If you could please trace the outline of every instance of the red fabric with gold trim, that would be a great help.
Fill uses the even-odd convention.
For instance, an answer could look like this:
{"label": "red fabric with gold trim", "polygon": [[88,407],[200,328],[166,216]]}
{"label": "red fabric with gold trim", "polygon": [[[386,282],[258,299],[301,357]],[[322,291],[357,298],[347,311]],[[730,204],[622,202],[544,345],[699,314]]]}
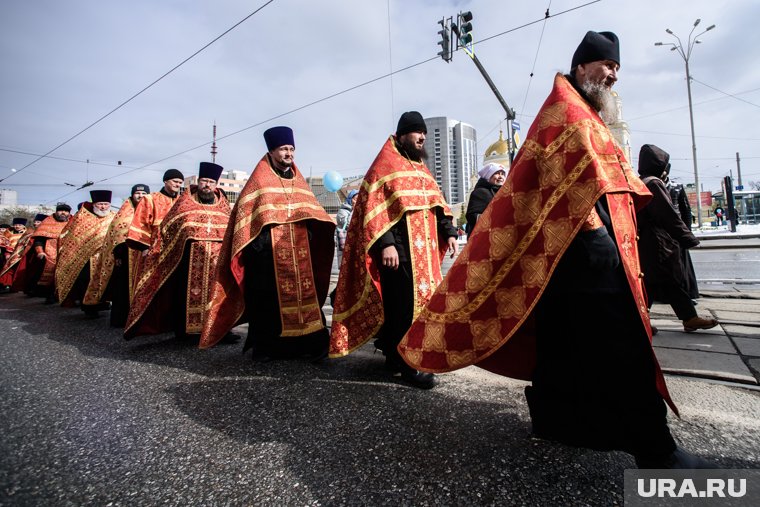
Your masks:
{"label": "red fabric with gold trim", "polygon": [[448,247],[446,242],[438,243],[436,207],[440,207],[448,217],[452,215],[435,181],[424,163],[413,162],[399,153],[395,145],[395,137],[391,136],[386,142],[365,176],[349,226],[336,293],[331,334],[329,357],[344,356],[364,344],[377,333],[384,321],[379,268],[370,254],[370,248],[386,232],[405,216],[411,244],[409,248],[415,281],[415,316],[441,281],[440,263]]}
{"label": "red fabric with gold trim", "polygon": [[100,250],[109,226],[114,217],[115,213],[109,211],[108,215],[100,218],[83,206],[73,217],[61,234],[59,241],[57,267],[55,271],[56,288],[59,299],[64,304],[78,276],[89,260],[90,263],[90,278],[93,272],[93,266],[97,264]]}
{"label": "red fabric with gold trim", "polygon": [[[553,89],[535,120],[502,188],[479,219],[466,245],[435,294],[400,344],[398,350],[412,367],[429,372],[444,372],[476,364],[513,378],[530,379],[535,361],[535,337],[532,330],[531,313],[558,262],[577,233],[601,225],[593,207],[600,198],[607,199],[626,274],[644,327],[651,338],[651,330],[641,281],[635,237],[636,233],[635,210],[647,203],[651,195],[632,169],[609,130],[562,75],[557,75]],[[674,408],[658,367],[658,386],[663,397]]]}
{"label": "red fabric with gold trim", "polygon": [[290,223],[274,226],[270,229],[274,263],[275,278],[276,278],[282,330],[280,336],[303,336],[317,331],[325,327],[322,320],[321,305],[318,300],[312,268],[307,229],[299,224]]}
{"label": "red fabric with gold trim", "polygon": [[[208,304],[221,244],[228,223],[230,208],[228,200],[217,190],[217,202],[213,204],[202,204],[196,200],[195,187],[189,191],[183,193],[175,204],[163,218],[160,230],[148,254],[143,260],[124,333],[125,338],[148,334],[154,334],[174,330],[177,316],[167,314],[165,310],[171,306],[169,301],[177,298],[179,293],[186,293],[186,310],[185,333],[196,334],[200,332],[204,312]],[[172,276],[182,261],[188,243],[189,253],[187,280],[180,280]],[[186,290],[179,291],[180,284],[186,284]]]}
{"label": "red fabric with gold trim", "polygon": [[[88,305],[94,305],[101,302],[111,277],[115,264],[114,249],[120,244],[125,242],[133,219],[135,208],[129,197],[124,202],[110,224],[101,247],[97,260],[91,271],[93,275],[90,280],[83,302]],[[130,258],[139,256],[140,252],[130,249],[129,254]],[[130,271],[130,277],[134,277],[134,273]]]}
{"label": "red fabric with gold trim", "polygon": [[5,231],[7,232],[0,233],[0,254],[5,255],[10,246],[10,237],[11,235],[9,231]]}
{"label": "red fabric with gold trim", "polygon": [[33,229],[27,229],[20,237],[17,241],[0,274],[0,285],[11,285],[14,291],[18,290],[17,287],[23,284],[26,268],[26,262],[23,262],[27,253],[30,251],[32,244],[32,237]]}
{"label": "red fabric with gold trim", "polygon": [[33,238],[41,237],[46,239],[44,250],[46,256],[45,265],[41,276],[38,285],[43,286],[50,286],[54,284],[55,280],[55,272],[57,265],[58,243],[59,238],[65,228],[71,220],[71,218],[64,222],[59,222],[52,216],[47,216],[41,223],[34,233]]}
{"label": "red fabric with gold trim", "polygon": [[152,245],[161,226],[162,221],[177,199],[169,197],[159,191],[143,196],[134,210],[133,219],[128,232],[128,239],[149,247]]}
{"label": "red fabric with gold trim", "polygon": [[[335,224],[319,203],[297,167],[293,165],[294,179],[281,179],[271,167],[266,154],[258,163],[243,189],[233,209],[222,247],[214,287],[211,310],[206,316],[200,343],[200,348],[208,348],[218,343],[231,328],[244,321],[245,301],[243,287],[245,277],[255,277],[257,273],[246,273],[242,255],[243,248],[256,238],[265,225],[303,224],[308,220],[312,236],[310,254],[313,265],[313,278],[316,289],[317,303],[320,309],[326,298],[334,251],[334,234]],[[308,248],[308,243],[299,245]]]}

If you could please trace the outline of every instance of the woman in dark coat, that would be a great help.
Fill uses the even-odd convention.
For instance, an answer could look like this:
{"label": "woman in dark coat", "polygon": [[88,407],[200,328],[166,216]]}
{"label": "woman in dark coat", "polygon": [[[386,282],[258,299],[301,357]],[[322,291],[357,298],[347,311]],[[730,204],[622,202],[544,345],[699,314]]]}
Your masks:
{"label": "woman in dark coat", "polygon": [[478,218],[484,211],[493,198],[495,194],[505,182],[506,178],[506,171],[503,165],[495,163],[489,163],[478,171],[480,177],[470,195],[466,215],[467,231],[469,235],[474,227]]}
{"label": "woman in dark coat", "polygon": [[700,329],[708,329],[717,325],[717,320],[710,318],[706,319],[698,316],[691,298],[685,289],[686,277],[682,262],[681,249],[691,248],[699,244],[699,240],[695,237],[673,208],[669,192],[663,181],[668,177],[670,166],[668,153],[654,145],[643,145],[639,155],[639,174],[653,196],[652,200],[636,214],[639,231],[639,251],[645,286],[649,299],[649,306],[655,300],[670,304],[679,319],[683,321],[684,331],[691,332]]}

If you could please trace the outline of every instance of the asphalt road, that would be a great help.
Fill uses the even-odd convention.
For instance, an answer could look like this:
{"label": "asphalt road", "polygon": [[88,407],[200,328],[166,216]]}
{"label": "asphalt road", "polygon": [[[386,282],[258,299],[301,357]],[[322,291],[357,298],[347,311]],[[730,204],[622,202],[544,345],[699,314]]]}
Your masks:
{"label": "asphalt road", "polygon": [[[533,438],[523,391],[525,384],[471,368],[441,376],[441,386],[426,392],[402,385],[384,371],[382,358],[368,346],[346,358],[315,364],[296,361],[253,363],[240,344],[201,351],[163,335],[124,342],[119,331],[108,328],[105,318],[87,321],[79,310],[47,306],[18,294],[0,297],[0,399],[3,409],[0,421],[0,505],[138,505],[599,505],[622,504],[624,469],[634,466],[632,458],[622,452],[604,453],[569,447]],[[729,468],[760,468],[760,391],[681,378],[667,379],[683,419],[670,418],[673,433],[684,447]]]}
{"label": "asphalt road", "polygon": [[[741,281],[744,286],[755,289],[760,288],[760,247],[756,248],[728,249],[691,250],[691,255],[697,277],[702,282],[699,286],[715,288],[727,284],[721,282],[732,280]],[[708,283],[705,281],[713,281]]]}

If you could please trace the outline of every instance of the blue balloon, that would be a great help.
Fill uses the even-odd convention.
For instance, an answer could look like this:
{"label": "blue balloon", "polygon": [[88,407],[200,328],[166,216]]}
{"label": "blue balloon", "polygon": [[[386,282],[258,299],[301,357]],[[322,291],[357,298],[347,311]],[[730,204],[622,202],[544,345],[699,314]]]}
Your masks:
{"label": "blue balloon", "polygon": [[337,192],[343,185],[343,178],[338,172],[334,171],[330,171],[324,174],[323,182],[326,189],[331,192]]}

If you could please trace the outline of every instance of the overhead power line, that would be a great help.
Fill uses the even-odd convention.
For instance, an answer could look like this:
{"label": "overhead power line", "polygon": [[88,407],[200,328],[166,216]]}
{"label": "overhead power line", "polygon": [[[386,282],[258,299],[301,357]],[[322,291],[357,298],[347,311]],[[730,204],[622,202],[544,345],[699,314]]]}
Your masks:
{"label": "overhead power line", "polygon": [[758,105],[738,97],[734,94],[731,94],[718,89],[701,81],[696,79],[692,75],[692,80],[706,87],[723,94],[727,96],[735,99],[750,105],[760,108],[760,105]]}
{"label": "overhead power line", "polygon": [[[679,107],[657,112],[647,114],[632,118],[628,118],[627,121],[633,121],[653,116],[664,114],[675,111],[688,108],[688,105],[684,105]],[[727,97],[717,97],[712,99],[696,102],[692,105],[700,105],[725,99]],[[737,95],[741,95],[754,92],[760,90],[760,88],[753,89],[733,94],[727,94],[728,96],[733,97],[738,99]]]}
{"label": "overhead power line", "polygon": [[[710,139],[730,140],[739,141],[760,141],[760,138],[740,138],[720,136],[710,136],[700,135],[695,137]],[[686,137],[690,137],[690,134],[671,133],[641,130],[636,130],[632,129],[631,132],[645,133],[652,134],[674,136]]]}
{"label": "overhead power line", "polygon": [[145,87],[101,117],[66,140],[29,163],[4,178],[0,179],[0,182],[22,171],[49,155],[87,131],[146,91],[173,72],[189,61],[251,17],[275,0],[269,0],[251,13],[236,23],[221,34],[205,45]]}
{"label": "overhead power line", "polygon": [[[305,109],[340,96],[355,90],[392,76],[438,59],[438,55],[420,61],[363,82],[321,98],[276,115],[225,135],[217,138],[218,141],[234,136],[272,121]],[[185,154],[210,145],[210,141],[203,143],[136,168],[94,182],[99,183],[128,174]],[[547,19],[546,15],[539,19],[485,38],[472,44],[478,44],[516,31],[531,25],[542,22]],[[583,4],[548,16],[556,17],[601,1],[602,0],[594,0]]]}

